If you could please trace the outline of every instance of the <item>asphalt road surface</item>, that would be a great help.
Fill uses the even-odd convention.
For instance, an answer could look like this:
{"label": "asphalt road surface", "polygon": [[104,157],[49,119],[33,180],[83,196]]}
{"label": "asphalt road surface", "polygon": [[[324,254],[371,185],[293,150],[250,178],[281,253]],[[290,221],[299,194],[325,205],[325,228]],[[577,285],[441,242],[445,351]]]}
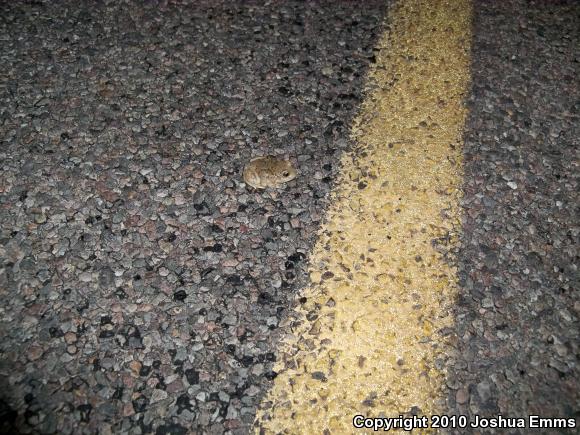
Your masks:
{"label": "asphalt road surface", "polygon": [[[353,425],[354,413],[386,423],[388,417],[433,419],[434,414],[457,416],[437,433],[576,433],[579,422],[579,273],[580,3],[574,0],[544,1],[225,1],[66,1],[1,2],[0,8],[0,430],[8,434],[129,434],[364,433]],[[252,158],[268,154],[287,160],[297,169],[297,177],[278,188],[256,189],[243,182],[242,169]]]}

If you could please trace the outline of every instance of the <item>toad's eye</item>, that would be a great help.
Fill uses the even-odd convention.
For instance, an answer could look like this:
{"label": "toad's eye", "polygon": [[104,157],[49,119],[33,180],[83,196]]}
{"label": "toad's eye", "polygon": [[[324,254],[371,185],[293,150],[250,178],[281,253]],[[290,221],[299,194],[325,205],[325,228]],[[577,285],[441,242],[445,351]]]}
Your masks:
{"label": "toad's eye", "polygon": [[284,177],[287,177],[291,174],[287,171],[285,171],[282,173]]}

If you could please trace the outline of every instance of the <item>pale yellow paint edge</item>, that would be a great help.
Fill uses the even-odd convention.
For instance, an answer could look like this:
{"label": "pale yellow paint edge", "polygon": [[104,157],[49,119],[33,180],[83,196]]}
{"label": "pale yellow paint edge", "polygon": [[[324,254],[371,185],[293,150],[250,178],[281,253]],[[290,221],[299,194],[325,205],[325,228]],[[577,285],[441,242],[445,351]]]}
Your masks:
{"label": "pale yellow paint edge", "polygon": [[464,100],[469,84],[469,54],[471,38],[471,2],[466,0],[401,0],[390,10],[389,23],[392,29],[380,39],[377,63],[371,68],[367,96],[353,127],[353,135],[359,146],[341,159],[342,171],[331,197],[331,205],[310,260],[311,285],[301,293],[309,301],[296,311],[300,322],[282,342],[276,370],[280,372],[256,416],[256,431],[268,433],[363,433],[352,426],[352,418],[357,414],[373,417],[385,415],[394,417],[417,409],[427,417],[441,410],[446,342],[438,331],[452,324],[451,308],[456,294],[456,271],[432,242],[437,239],[444,240],[447,254],[458,242],[462,133],[466,114]]}

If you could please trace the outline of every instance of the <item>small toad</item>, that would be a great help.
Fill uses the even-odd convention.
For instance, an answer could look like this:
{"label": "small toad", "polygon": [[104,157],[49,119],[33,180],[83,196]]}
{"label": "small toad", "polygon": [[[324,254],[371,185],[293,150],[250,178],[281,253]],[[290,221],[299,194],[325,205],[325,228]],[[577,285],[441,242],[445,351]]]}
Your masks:
{"label": "small toad", "polygon": [[255,188],[262,189],[269,187],[278,188],[283,184],[295,178],[296,176],[296,171],[290,162],[274,156],[265,156],[252,159],[245,167],[243,173],[244,182]]}

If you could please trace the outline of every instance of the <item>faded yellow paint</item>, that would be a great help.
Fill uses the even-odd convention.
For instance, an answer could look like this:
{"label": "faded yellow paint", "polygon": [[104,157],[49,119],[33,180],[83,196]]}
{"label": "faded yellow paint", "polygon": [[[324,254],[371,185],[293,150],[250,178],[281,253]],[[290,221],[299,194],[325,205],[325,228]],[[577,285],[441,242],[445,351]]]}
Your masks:
{"label": "faded yellow paint", "polygon": [[413,412],[428,416],[440,411],[444,373],[438,361],[445,355],[445,340],[440,330],[452,324],[451,308],[456,294],[456,270],[445,256],[458,242],[462,131],[466,114],[464,99],[469,85],[469,66],[471,3],[467,0],[401,0],[390,9],[388,23],[391,29],[379,41],[377,63],[371,67],[367,97],[351,131],[358,147],[341,159],[342,169],[331,197],[331,205],[310,260],[311,285],[302,291],[308,301],[297,308],[297,325],[283,340],[276,369],[279,373],[256,418],[256,430],[268,433],[331,434],[362,433],[351,425],[354,415],[395,417]]}

